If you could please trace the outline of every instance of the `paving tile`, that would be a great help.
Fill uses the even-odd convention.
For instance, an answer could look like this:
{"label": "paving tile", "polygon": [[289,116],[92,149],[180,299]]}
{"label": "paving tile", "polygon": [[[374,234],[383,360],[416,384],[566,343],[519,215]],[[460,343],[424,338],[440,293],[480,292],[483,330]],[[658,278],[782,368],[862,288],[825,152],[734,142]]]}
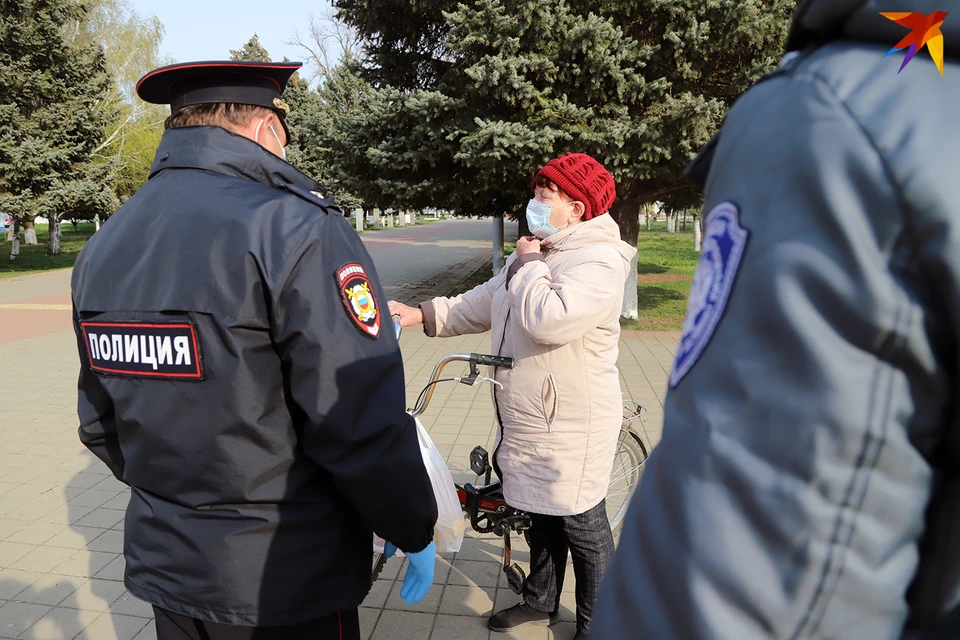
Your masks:
{"label": "paving tile", "polygon": [[111,530],[104,532],[85,547],[91,551],[96,551],[120,554],[123,552],[124,538],[123,532]]}
{"label": "paving tile", "polygon": [[60,508],[63,504],[58,500],[47,498],[42,499],[38,498],[27,502],[20,502],[11,510],[3,514],[4,517],[8,517],[20,520],[33,521],[39,520],[51,512]]}
{"label": "paving tile", "polygon": [[360,635],[361,640],[369,640],[380,617],[382,609],[364,608],[359,609]]}
{"label": "paving tile", "polygon": [[576,627],[575,623],[570,623],[562,622],[550,627],[550,632],[552,635],[552,640],[573,640],[576,634]]}
{"label": "paving tile", "polygon": [[52,606],[58,605],[77,590],[87,579],[53,574],[42,574],[38,579],[15,596],[14,600],[28,603]]}
{"label": "paving tile", "polygon": [[372,636],[372,640],[422,640],[429,637],[434,621],[434,615],[405,611],[398,611],[384,610],[380,617]]}
{"label": "paving tile", "polygon": [[35,547],[28,553],[8,566],[12,568],[43,573],[51,572],[55,567],[77,553],[77,550],[43,546],[45,547]]}
{"label": "paving tile", "polygon": [[63,528],[59,534],[47,540],[45,544],[52,547],[59,547],[78,550],[88,548],[91,543],[105,533],[105,529],[101,528],[87,527],[73,525],[68,528]]}
{"label": "paving tile", "polygon": [[16,638],[32,626],[52,610],[52,607],[27,603],[13,602],[7,602],[0,610],[0,637],[11,638]]}
{"label": "paving tile", "polygon": [[6,542],[18,542],[38,545],[43,544],[56,535],[64,530],[64,525],[39,522],[33,522],[28,524],[16,533],[6,538]]}
{"label": "paving tile", "polygon": [[113,613],[153,619],[154,613],[153,606],[137,598],[128,592],[126,592],[111,605],[109,611]]}
{"label": "paving tile", "polygon": [[445,587],[440,607],[440,613],[456,615],[475,616],[489,616],[493,607],[496,589],[473,586],[461,586],[449,585]]}
{"label": "paving tile", "polygon": [[145,628],[133,639],[136,640],[157,640],[157,637],[155,625],[153,622],[149,622]]}
{"label": "paving tile", "polygon": [[11,600],[25,589],[31,586],[44,575],[43,573],[26,571],[11,569],[2,569],[0,572],[0,600]]}
{"label": "paving tile", "polygon": [[97,508],[76,522],[75,525],[79,527],[95,527],[103,529],[109,529],[117,525],[124,517],[124,511],[104,508]]}
{"label": "paving tile", "polygon": [[126,591],[124,585],[118,582],[95,579],[91,579],[82,584],[69,596],[61,602],[59,606],[93,611],[107,611]]}
{"label": "paving tile", "polygon": [[20,636],[20,638],[34,640],[72,640],[100,616],[98,612],[74,610],[75,609],[54,608]]}
{"label": "paving tile", "polygon": [[77,505],[70,505],[68,503],[54,509],[37,519],[37,521],[44,522],[57,523],[65,525],[69,525],[83,517],[94,510],[94,507],[84,507]]}
{"label": "paving tile", "polygon": [[99,571],[94,574],[96,578],[115,581],[124,581],[125,565],[125,561],[123,555],[116,555],[113,560]]}
{"label": "paving tile", "polygon": [[395,585],[393,581],[379,579],[373,583],[370,591],[361,605],[361,607],[370,607],[380,609],[384,607],[387,599]]}
{"label": "paving tile", "polygon": [[456,559],[461,560],[484,561],[484,562],[495,561],[501,561],[503,552],[502,540],[491,534],[483,539],[473,538],[465,540],[460,552],[457,553]]}
{"label": "paving tile", "polygon": [[26,521],[0,517],[0,541],[5,541],[31,523]]}
{"label": "paving tile", "polygon": [[115,554],[100,552],[93,552],[84,549],[76,552],[70,557],[56,566],[53,571],[56,573],[85,577],[91,577],[95,575],[119,556]]}
{"label": "paving tile", "polygon": [[82,472],[77,474],[63,485],[67,487],[74,487],[84,489],[88,489],[93,487],[103,481],[103,475]]}
{"label": "paving tile", "polygon": [[149,620],[139,617],[119,615],[102,615],[86,628],[78,638],[93,640],[132,640],[148,625],[153,626]]}
{"label": "paving tile", "polygon": [[393,585],[385,604],[385,609],[419,612],[435,614],[439,607],[444,588],[442,585],[433,585],[429,590],[426,596],[417,604],[408,607],[403,599],[399,595],[402,588],[402,581],[396,581]]}
{"label": "paving tile", "polygon": [[571,591],[562,591],[560,600],[559,621],[576,623],[576,599],[575,592]]}
{"label": "paving tile", "polygon": [[441,614],[437,616],[430,640],[488,640],[493,636],[498,639],[500,634],[491,634],[485,618],[466,617]]}
{"label": "paving tile", "polygon": [[482,587],[497,587],[502,569],[502,565],[496,561],[484,562],[458,559],[453,561],[453,566],[448,579],[448,584],[466,586],[472,585]]}
{"label": "paving tile", "polygon": [[547,626],[528,625],[512,631],[496,634],[499,640],[548,640],[552,634]]}
{"label": "paving tile", "polygon": [[7,542],[0,542],[0,567],[9,567],[14,563],[31,552],[37,549],[35,545]]}
{"label": "paving tile", "polygon": [[73,506],[98,507],[117,496],[117,491],[106,491],[94,489],[90,489],[83,492],[69,501],[69,505]]}
{"label": "paving tile", "polygon": [[130,496],[128,489],[110,500],[101,506],[105,508],[123,510],[127,508]]}

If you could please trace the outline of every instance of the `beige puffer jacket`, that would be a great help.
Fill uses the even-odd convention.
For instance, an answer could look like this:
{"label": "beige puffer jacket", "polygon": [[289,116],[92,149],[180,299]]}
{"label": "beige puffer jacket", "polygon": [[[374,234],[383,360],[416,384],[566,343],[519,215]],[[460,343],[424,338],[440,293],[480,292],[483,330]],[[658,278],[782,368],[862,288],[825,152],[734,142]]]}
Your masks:
{"label": "beige puffer jacket", "polygon": [[448,337],[492,330],[492,353],[515,358],[513,370],[497,369],[492,375],[504,386],[493,393],[503,423],[493,458],[502,476],[505,499],[513,507],[544,515],[576,515],[595,507],[606,495],[622,416],[620,383],[617,365],[620,315],[625,281],[636,250],[621,240],[618,226],[609,215],[602,215],[558,233],[543,242],[544,255],[511,256],[500,275],[456,298],[437,298],[422,305],[426,335]]}

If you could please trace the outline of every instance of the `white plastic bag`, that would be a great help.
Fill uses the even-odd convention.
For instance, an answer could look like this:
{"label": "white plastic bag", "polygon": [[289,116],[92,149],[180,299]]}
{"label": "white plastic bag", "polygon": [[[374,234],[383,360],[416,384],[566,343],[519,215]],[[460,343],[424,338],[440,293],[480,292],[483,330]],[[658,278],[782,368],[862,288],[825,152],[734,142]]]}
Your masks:
{"label": "white plastic bag", "polygon": [[452,475],[443,457],[432,441],[419,419],[415,419],[417,427],[422,457],[432,485],[438,508],[438,518],[435,528],[434,540],[439,553],[451,553],[460,551],[464,536],[466,523]]}
{"label": "white plastic bag", "polygon": [[[423,462],[430,478],[438,508],[438,517],[434,533],[434,539],[438,553],[452,553],[460,550],[464,536],[466,524],[452,475],[443,457],[432,441],[419,419],[415,419]],[[374,534],[374,551],[383,552],[384,540]],[[397,555],[403,555],[398,549]]]}

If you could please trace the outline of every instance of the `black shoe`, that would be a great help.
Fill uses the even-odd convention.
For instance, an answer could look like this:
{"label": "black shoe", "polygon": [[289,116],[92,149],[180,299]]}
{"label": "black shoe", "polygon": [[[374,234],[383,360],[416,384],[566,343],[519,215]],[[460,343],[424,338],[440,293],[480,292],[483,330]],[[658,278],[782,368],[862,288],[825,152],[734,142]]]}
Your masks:
{"label": "black shoe", "polygon": [[588,634],[586,632],[578,631],[574,637],[573,640],[589,640]]}
{"label": "black shoe", "polygon": [[536,610],[522,602],[514,606],[503,610],[490,617],[488,621],[489,628],[496,632],[507,632],[527,625],[546,626],[554,623],[559,616],[558,612],[553,614]]}

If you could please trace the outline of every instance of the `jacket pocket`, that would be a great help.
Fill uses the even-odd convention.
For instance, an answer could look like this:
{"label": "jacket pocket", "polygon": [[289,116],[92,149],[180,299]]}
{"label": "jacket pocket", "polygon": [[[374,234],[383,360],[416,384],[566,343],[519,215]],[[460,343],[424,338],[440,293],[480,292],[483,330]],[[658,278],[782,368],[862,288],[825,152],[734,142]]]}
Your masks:
{"label": "jacket pocket", "polygon": [[543,414],[545,417],[548,429],[550,432],[553,421],[555,420],[558,409],[558,399],[555,380],[553,374],[548,374],[545,379],[542,388],[541,398],[542,402]]}

